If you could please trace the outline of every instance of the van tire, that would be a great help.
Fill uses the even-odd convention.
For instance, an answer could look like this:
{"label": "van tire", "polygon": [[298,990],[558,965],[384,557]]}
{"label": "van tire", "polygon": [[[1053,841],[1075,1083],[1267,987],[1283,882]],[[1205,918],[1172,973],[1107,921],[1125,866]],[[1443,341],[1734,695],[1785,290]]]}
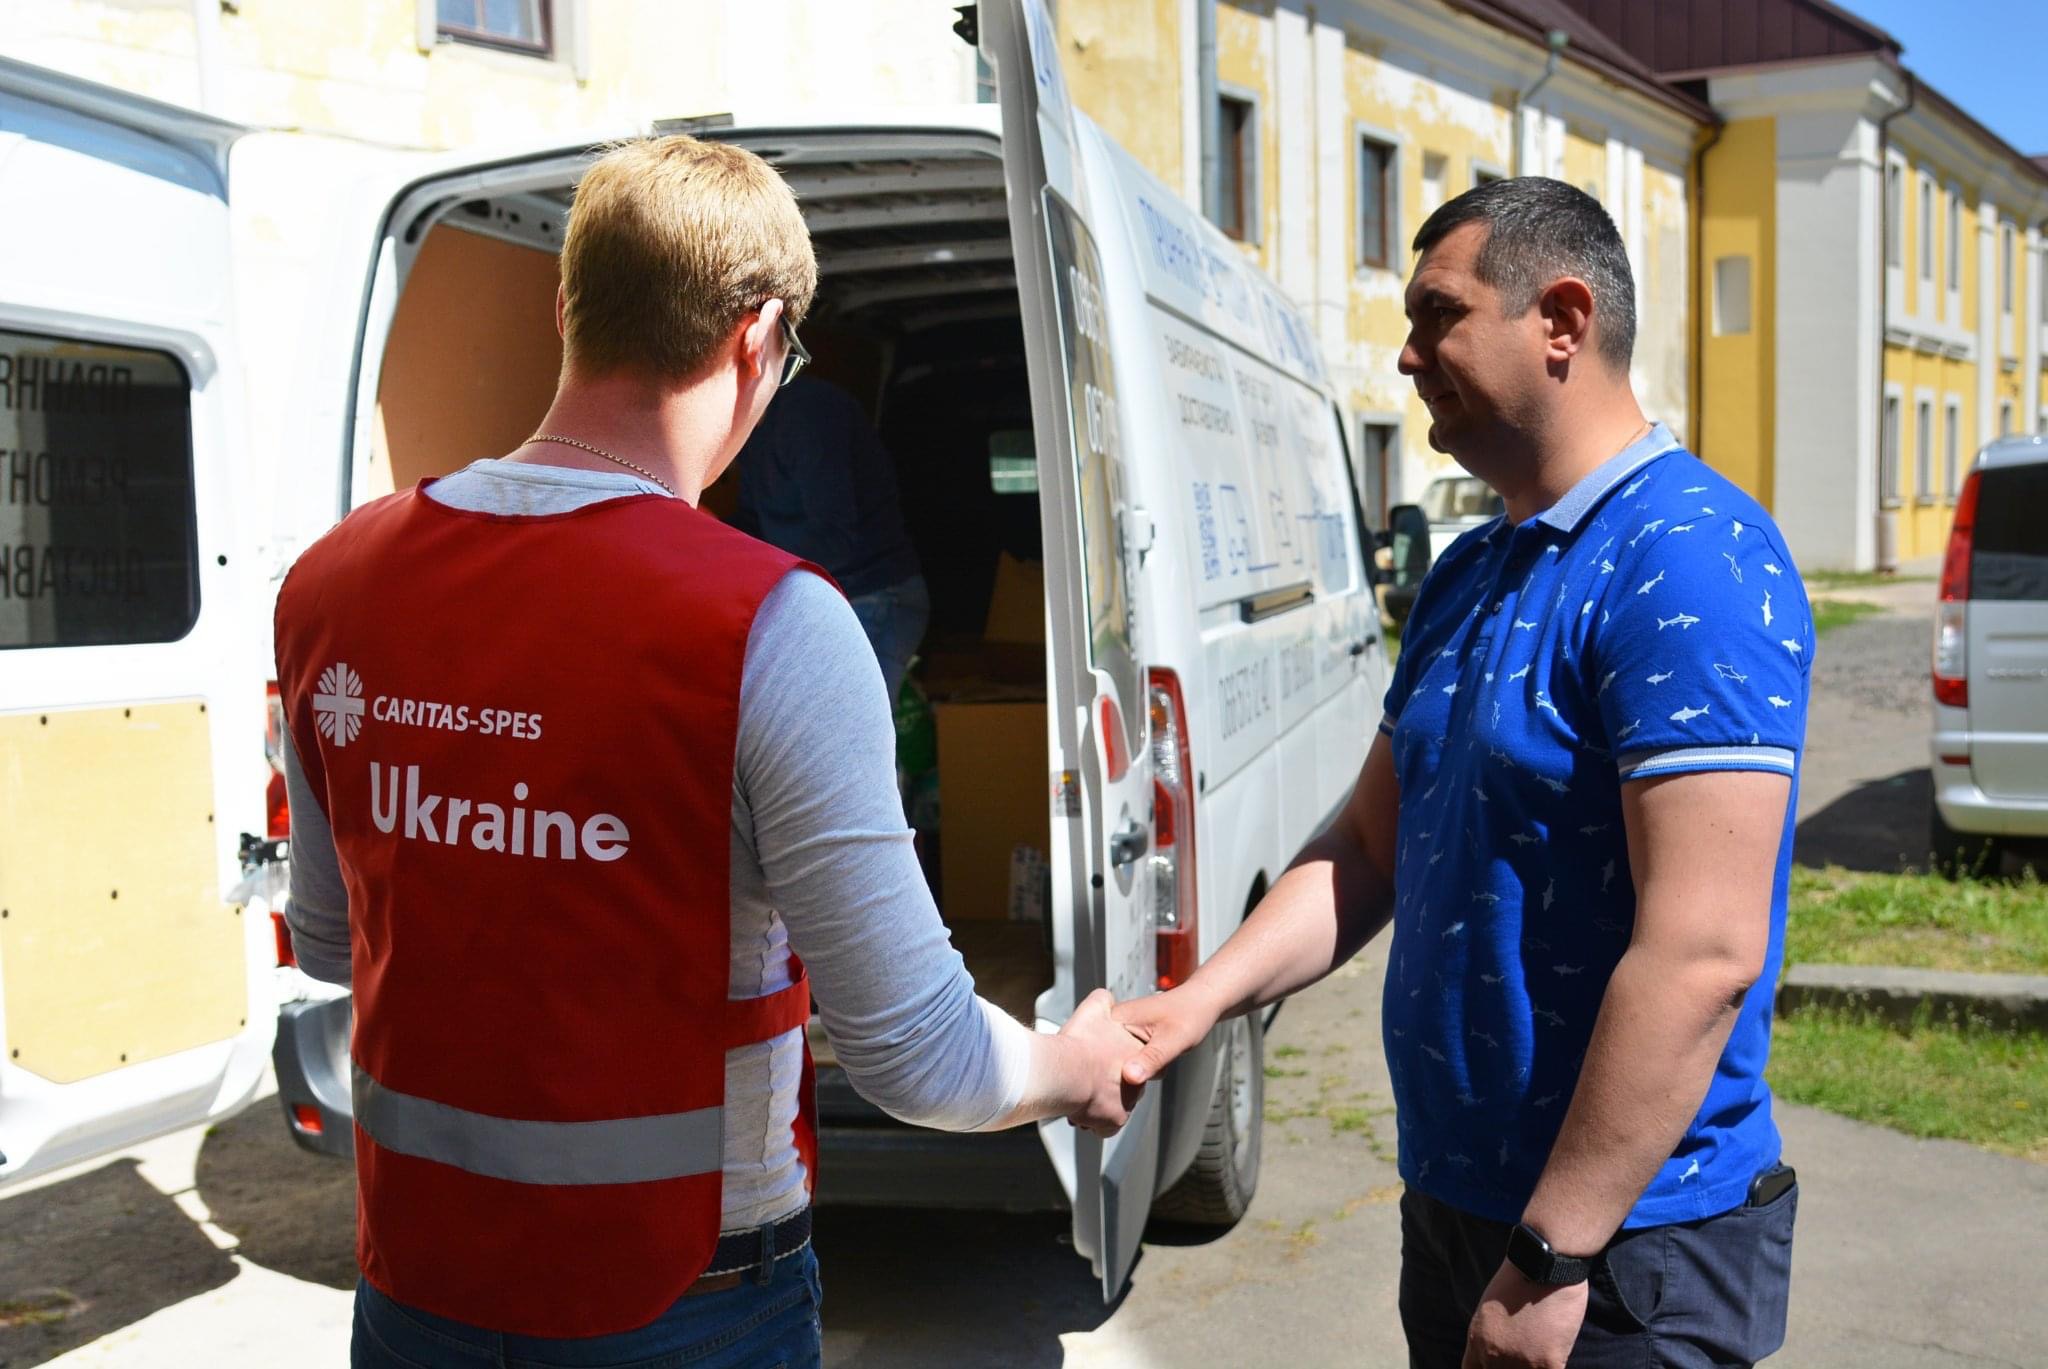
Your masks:
{"label": "van tire", "polygon": [[1223,1025],[1220,1069],[1201,1145],[1188,1171],[1152,1204],[1151,1215],[1161,1221],[1219,1230],[1231,1228],[1243,1217],[1255,1193],[1261,1161],[1263,1118],[1263,1025],[1259,1013],[1233,1018]]}
{"label": "van tire", "polygon": [[1943,818],[1938,807],[1930,802],[1930,844],[1931,861],[1935,872],[1952,880],[1979,876],[1998,869],[2001,855],[1995,840],[1985,835],[1962,833],[1952,828]]}

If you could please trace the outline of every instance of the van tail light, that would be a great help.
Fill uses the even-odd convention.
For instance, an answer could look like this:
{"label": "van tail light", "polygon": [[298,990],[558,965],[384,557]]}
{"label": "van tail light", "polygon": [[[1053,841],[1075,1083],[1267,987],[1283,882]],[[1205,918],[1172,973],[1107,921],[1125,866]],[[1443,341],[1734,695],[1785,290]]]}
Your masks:
{"label": "van tail light", "polygon": [[1153,841],[1150,859],[1153,878],[1158,988],[1166,990],[1186,982],[1199,962],[1197,911],[1195,785],[1182,691],[1176,673],[1156,667],[1147,673],[1154,792]]}
{"label": "van tail light", "polygon": [[1942,570],[1934,640],[1932,684],[1936,701],[1951,708],[1968,706],[1967,653],[1968,604],[1975,518],[1982,473],[1973,470],[1964,483],[1957,500]]}
{"label": "van tail light", "polygon": [[276,681],[269,681],[266,687],[267,704],[264,749],[271,771],[267,785],[265,802],[267,838],[274,841],[288,839],[290,830],[288,796],[284,770],[284,746],[285,724],[280,687]]}
{"label": "van tail light", "polygon": [[295,1104],[292,1110],[292,1122],[297,1130],[310,1136],[321,1136],[324,1130],[324,1122],[317,1107],[311,1104]]}

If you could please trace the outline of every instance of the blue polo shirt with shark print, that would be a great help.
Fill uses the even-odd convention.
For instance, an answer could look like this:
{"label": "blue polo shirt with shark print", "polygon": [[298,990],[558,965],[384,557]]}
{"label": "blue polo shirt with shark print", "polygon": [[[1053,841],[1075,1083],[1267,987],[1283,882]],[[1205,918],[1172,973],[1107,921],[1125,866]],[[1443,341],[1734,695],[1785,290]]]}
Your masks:
{"label": "blue polo shirt with shark print", "polygon": [[1620,804],[1629,782],[1701,770],[1762,770],[1792,777],[1771,896],[1768,964],[1745,1001],[1699,1112],[1624,1224],[1631,1228],[1704,1218],[1741,1205],[1753,1176],[1780,1158],[1765,1072],[1773,985],[1781,965],[1798,771],[1815,639],[1803,587],[1776,526],[1757,502],[1683,449],[1662,424],[1587,476],[1550,509],[1518,525],[1501,518],[1458,539],[1423,581],[1384,708],[1401,793],[1393,929],[1382,1023],[1397,1105],[1400,1171],[1407,1184],[1460,1210],[1502,1222],[1519,1221],[1572,1099],[1608,979],[1631,938],[1636,900]]}

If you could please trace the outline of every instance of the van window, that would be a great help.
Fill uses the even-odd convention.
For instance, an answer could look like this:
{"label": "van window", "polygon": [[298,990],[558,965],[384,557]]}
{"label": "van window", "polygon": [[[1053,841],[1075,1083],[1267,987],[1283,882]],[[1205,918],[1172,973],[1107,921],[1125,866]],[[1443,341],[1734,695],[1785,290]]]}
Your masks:
{"label": "van window", "polygon": [[0,330],[0,649],[167,642],[183,637],[197,620],[199,601],[194,483],[190,430],[190,381],[180,363],[168,353]]}
{"label": "van window", "polygon": [[1970,591],[1972,599],[2048,601],[2048,463],[1989,468],[1981,472],[1971,570]]}

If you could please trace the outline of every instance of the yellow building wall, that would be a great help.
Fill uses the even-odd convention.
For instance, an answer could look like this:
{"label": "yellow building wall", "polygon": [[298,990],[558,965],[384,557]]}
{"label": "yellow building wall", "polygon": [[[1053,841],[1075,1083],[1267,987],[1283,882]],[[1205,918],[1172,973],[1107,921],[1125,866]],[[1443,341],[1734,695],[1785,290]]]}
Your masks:
{"label": "yellow building wall", "polygon": [[1072,99],[1141,163],[1170,186],[1182,186],[1186,161],[1199,153],[1183,146],[1180,5],[1177,0],[1066,0],[1056,12],[1064,72]]}
{"label": "yellow building wall", "polygon": [[[1730,122],[1705,159],[1700,230],[1699,307],[1706,312],[1699,363],[1700,392],[1694,407],[1699,455],[1769,508],[1775,478],[1775,343],[1776,139],[1775,118],[1765,117]],[[1750,330],[1744,334],[1717,335],[1713,309],[1715,263],[1724,257],[1747,256],[1751,273]]]}
{"label": "yellow building wall", "polygon": [[1565,135],[1561,178],[1605,203],[1609,197],[1606,179],[1606,131],[1567,123]]}
{"label": "yellow building wall", "polygon": [[1665,422],[1690,448],[1699,425],[1699,411],[1692,402],[1694,311],[1700,305],[1692,299],[1693,239],[1687,168],[1680,166],[1661,166],[1646,158],[1643,171],[1644,227],[1643,260],[1640,264],[1644,319],[1639,320],[1634,367],[1639,399],[1647,414]]}
{"label": "yellow building wall", "polygon": [[[1438,153],[1447,161],[1444,188],[1446,200],[1472,188],[1474,161],[1505,170],[1511,163],[1512,92],[1496,92],[1490,100],[1479,100],[1433,81],[1390,59],[1375,43],[1350,34],[1342,60],[1347,123],[1389,132],[1400,138],[1399,197],[1404,210],[1397,225],[1392,270],[1357,266],[1361,246],[1355,212],[1347,216],[1345,254],[1351,266],[1345,314],[1351,361],[1358,378],[1350,383],[1345,400],[1355,411],[1401,415],[1403,451],[1437,474],[1455,469],[1449,458],[1432,454],[1428,443],[1429,419],[1410,382],[1398,373],[1398,356],[1408,334],[1403,301],[1410,260],[1407,244],[1421,224],[1422,173],[1425,156]],[[1354,151],[1346,151],[1345,205],[1357,204],[1360,160]],[[1414,500],[1422,491],[1411,486],[1403,495]]]}
{"label": "yellow building wall", "polygon": [[[1938,556],[1945,548],[1954,502],[1947,488],[1945,414],[1948,401],[1955,400],[1958,411],[1958,482],[1986,435],[1978,422],[1977,364],[1889,344],[1884,349],[1885,386],[1898,388],[1900,399],[1898,537],[1897,554],[1902,561]],[[1923,397],[1932,399],[1927,444],[1919,440],[1918,407]]]}
{"label": "yellow building wall", "polygon": [[[588,79],[579,80],[564,51],[554,60],[454,42],[418,47],[418,0],[358,0],[350,4],[264,2],[220,11],[219,112],[237,121],[410,148],[442,148],[627,131],[655,119],[696,115],[769,102],[795,107],[887,102],[938,103],[972,99],[972,54],[949,30],[951,13],[924,0],[877,0],[862,6],[767,0],[743,10],[710,0],[591,0],[579,10],[587,26]],[[145,5],[129,0],[67,0],[60,4],[0,5],[0,52],[192,108],[202,107],[192,12],[185,4]],[[732,54],[759,48],[759,62],[736,61]]]}
{"label": "yellow building wall", "polygon": [[[1979,227],[1985,216],[1977,207],[1975,192],[1966,186],[1963,190],[1965,206],[1961,216],[1965,237],[1961,259],[1962,296],[1960,300],[1962,327],[1973,335],[1980,323],[1979,286],[1981,276],[1979,241]],[[1936,261],[1937,279],[1945,290],[1945,256]]]}

